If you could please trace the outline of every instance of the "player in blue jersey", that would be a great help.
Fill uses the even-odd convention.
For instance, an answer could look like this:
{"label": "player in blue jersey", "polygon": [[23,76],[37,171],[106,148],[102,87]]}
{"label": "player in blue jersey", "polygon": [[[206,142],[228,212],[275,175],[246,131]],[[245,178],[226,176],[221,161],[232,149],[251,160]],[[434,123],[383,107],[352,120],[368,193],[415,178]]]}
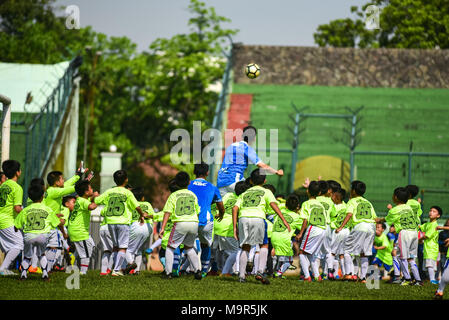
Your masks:
{"label": "player in blue jersey", "polygon": [[222,165],[218,172],[217,181],[217,186],[220,190],[221,196],[229,192],[234,192],[235,184],[240,181],[244,180],[244,173],[249,163],[256,164],[259,168],[264,169],[266,174],[276,174],[282,177],[283,173],[283,169],[275,170],[260,160],[255,151],[250,145],[255,141],[257,132],[256,128],[252,126],[248,126],[243,129],[243,141],[232,143],[226,150]]}
{"label": "player in blue jersey", "polygon": [[211,204],[216,203],[219,214],[218,214],[220,221],[223,217],[224,213],[224,208],[221,196],[218,188],[206,180],[209,173],[209,165],[204,163],[194,165],[194,173],[197,178],[189,183],[188,190],[193,192],[197,196],[200,209],[198,231],[198,235],[201,245],[201,253],[202,275],[204,278],[207,274],[211,257],[211,249],[213,238],[213,225],[214,217],[211,212]]}

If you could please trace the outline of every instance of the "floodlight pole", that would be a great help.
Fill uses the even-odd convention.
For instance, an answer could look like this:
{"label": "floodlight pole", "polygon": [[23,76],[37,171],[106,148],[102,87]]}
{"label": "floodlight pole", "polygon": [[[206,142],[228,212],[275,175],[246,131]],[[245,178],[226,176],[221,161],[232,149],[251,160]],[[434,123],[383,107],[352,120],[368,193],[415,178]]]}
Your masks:
{"label": "floodlight pole", "polygon": [[11,99],[7,97],[0,94],[0,101],[3,105],[2,129],[1,154],[1,163],[9,159],[10,155],[10,137],[11,115],[11,109],[10,105],[11,103]]}

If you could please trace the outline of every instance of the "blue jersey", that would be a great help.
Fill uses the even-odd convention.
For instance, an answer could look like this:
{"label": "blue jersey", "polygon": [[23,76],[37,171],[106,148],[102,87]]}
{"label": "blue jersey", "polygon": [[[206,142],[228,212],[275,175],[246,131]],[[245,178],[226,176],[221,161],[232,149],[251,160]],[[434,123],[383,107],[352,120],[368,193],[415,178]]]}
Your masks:
{"label": "blue jersey", "polygon": [[390,241],[394,240],[393,241],[394,244],[397,243],[398,238],[398,234],[394,234],[389,232],[388,234],[387,232],[387,236]]}
{"label": "blue jersey", "polygon": [[260,161],[254,149],[245,142],[241,141],[232,144],[227,148],[225,154],[223,162],[221,167],[218,172],[217,181],[217,188],[228,186],[240,181],[244,179],[244,173],[249,163],[257,165]]}
{"label": "blue jersey", "polygon": [[211,212],[211,204],[215,202],[221,202],[222,200],[218,188],[206,180],[201,178],[197,178],[189,183],[188,190],[192,191],[197,197],[200,208],[199,219],[199,225],[202,226],[206,225],[209,221],[213,221],[213,216]]}

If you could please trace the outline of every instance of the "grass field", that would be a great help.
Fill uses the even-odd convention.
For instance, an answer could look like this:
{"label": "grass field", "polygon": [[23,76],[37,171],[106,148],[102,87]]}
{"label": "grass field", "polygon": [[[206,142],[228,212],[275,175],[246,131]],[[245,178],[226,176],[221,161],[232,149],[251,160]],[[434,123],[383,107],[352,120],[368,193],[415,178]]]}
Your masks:
{"label": "grass field", "polygon": [[29,300],[33,299],[48,300],[64,300],[68,299],[83,300],[142,300],[253,300],[399,300],[430,300],[437,286],[426,283],[423,287],[411,286],[402,287],[381,282],[379,289],[368,289],[364,284],[351,282],[329,281],[306,283],[299,281],[297,277],[289,277],[285,279],[273,279],[270,285],[262,285],[252,277],[248,277],[248,282],[243,284],[239,283],[236,278],[207,277],[200,281],[196,280],[191,276],[185,276],[168,280],[162,278],[158,273],[150,272],[144,272],[136,276],[114,277],[109,276],[100,277],[98,271],[89,271],[88,275],[81,277],[79,289],[68,290],[65,285],[69,274],[61,273],[52,273],[50,282],[43,282],[38,274],[33,274],[25,281],[20,281],[16,278],[0,278],[0,300]]}

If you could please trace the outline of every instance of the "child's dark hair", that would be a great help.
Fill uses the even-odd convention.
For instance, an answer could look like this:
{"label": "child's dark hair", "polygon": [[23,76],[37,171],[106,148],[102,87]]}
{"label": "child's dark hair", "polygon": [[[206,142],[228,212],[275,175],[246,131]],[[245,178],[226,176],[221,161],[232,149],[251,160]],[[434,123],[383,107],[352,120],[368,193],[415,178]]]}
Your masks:
{"label": "child's dark hair", "polygon": [[179,172],[178,172],[175,177],[176,184],[182,189],[187,188],[189,184],[190,180],[189,174],[187,172],[183,171]]}
{"label": "child's dark hair", "polygon": [[265,182],[266,176],[267,175],[262,174],[260,169],[258,168],[251,172],[250,178],[253,185],[261,185]]}
{"label": "child's dark hair", "polygon": [[310,196],[315,197],[317,197],[320,193],[320,187],[318,181],[311,181],[308,188],[308,193],[309,191]]}
{"label": "child's dark hair", "polygon": [[44,194],[44,188],[40,185],[30,185],[30,186],[28,190],[28,195],[30,199],[34,202],[38,201],[42,199]]}
{"label": "child's dark hair", "polygon": [[141,187],[137,187],[132,189],[132,193],[133,193],[137,201],[142,201],[144,197],[144,188]]}
{"label": "child's dark hair", "polygon": [[205,163],[201,163],[199,164],[195,164],[194,167],[194,175],[197,177],[203,177],[207,176],[207,174],[209,170],[209,165]]}
{"label": "child's dark hair", "polygon": [[47,182],[49,186],[53,186],[60,178],[63,174],[61,171],[52,171],[47,174]]}
{"label": "child's dark hair", "polygon": [[70,201],[72,199],[76,199],[76,197],[72,195],[68,195],[68,196],[63,197],[62,201],[62,205],[65,207],[66,207],[66,203]]}
{"label": "child's dark hair", "polygon": [[337,192],[340,188],[341,190],[341,184],[334,180],[327,180],[327,182],[329,187],[332,191],[333,192]]}
{"label": "child's dark hair", "polygon": [[345,199],[346,195],[346,190],[342,188],[339,189],[334,193],[339,194],[342,200]]}
{"label": "child's dark hair", "polygon": [[176,180],[175,179],[171,179],[168,183],[168,188],[171,193],[178,191],[181,188],[176,184]]}
{"label": "child's dark hair", "polygon": [[235,188],[235,194],[238,196],[245,192],[249,187],[249,185],[244,181],[240,181],[236,183]]}
{"label": "child's dark hair", "polygon": [[290,194],[287,198],[286,202],[286,206],[290,211],[294,211],[298,209],[300,202],[300,201],[297,195],[295,194]]}
{"label": "child's dark hair", "polygon": [[124,170],[117,170],[119,171],[115,171],[113,175],[114,182],[115,182],[117,186],[121,186],[124,184],[128,177],[127,176],[127,172]]}
{"label": "child's dark hair", "polygon": [[415,185],[409,185],[405,187],[409,193],[409,199],[414,198],[418,195],[419,191],[419,187]]}
{"label": "child's dark hair", "polygon": [[243,140],[247,143],[251,142],[256,139],[255,138],[257,134],[257,129],[253,126],[245,126],[247,127],[243,128]]}
{"label": "child's dark hair", "polygon": [[399,187],[394,190],[394,195],[401,203],[405,203],[408,201],[409,197],[409,193],[406,188],[402,187]]}
{"label": "child's dark hair", "polygon": [[276,192],[276,189],[273,185],[269,184],[265,184],[262,186],[266,189],[269,189],[273,194],[273,196]]}
{"label": "child's dark hair", "polygon": [[77,194],[81,197],[84,196],[85,192],[89,189],[90,184],[89,180],[85,179],[83,180],[79,180],[75,185],[75,190]]}
{"label": "child's dark hair", "polygon": [[431,209],[434,209],[438,211],[440,218],[443,214],[443,211],[441,207],[437,206],[432,206]]}
{"label": "child's dark hair", "polygon": [[280,198],[285,199],[285,195],[283,194],[277,194],[276,196],[275,194],[276,199]]}
{"label": "child's dark hair", "polygon": [[12,179],[20,169],[20,164],[18,161],[14,160],[5,160],[2,165],[2,169],[5,175],[8,179]]}
{"label": "child's dark hair", "polygon": [[44,187],[45,186],[45,182],[44,179],[40,178],[33,178],[30,183],[30,186],[35,185],[40,185]]}
{"label": "child's dark hair", "polygon": [[378,222],[377,224],[382,226],[382,229],[385,230],[386,230],[386,224],[382,222]]}
{"label": "child's dark hair", "polygon": [[357,180],[356,180],[351,183],[351,190],[355,192],[357,195],[362,196],[365,194],[366,190],[366,185],[364,182]]}
{"label": "child's dark hair", "polygon": [[328,185],[327,181],[319,180],[321,181],[318,181],[319,186],[320,190],[320,195],[323,195],[327,194],[329,189],[329,185]]}

